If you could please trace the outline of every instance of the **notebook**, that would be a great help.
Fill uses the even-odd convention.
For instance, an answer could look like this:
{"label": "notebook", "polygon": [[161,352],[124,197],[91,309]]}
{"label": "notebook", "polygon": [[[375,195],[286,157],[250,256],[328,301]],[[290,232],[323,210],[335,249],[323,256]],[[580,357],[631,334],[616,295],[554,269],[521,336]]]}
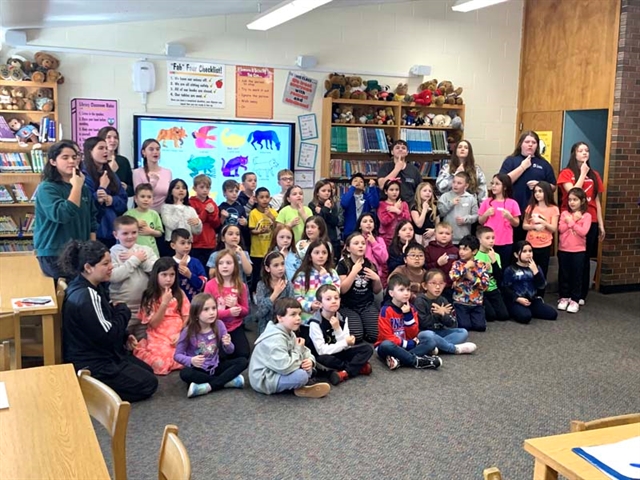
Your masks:
{"label": "notebook", "polygon": [[573,448],[572,451],[583,458],[588,461],[602,471],[612,479],[627,480],[640,480],[640,436],[615,443],[590,447],[581,447]]}

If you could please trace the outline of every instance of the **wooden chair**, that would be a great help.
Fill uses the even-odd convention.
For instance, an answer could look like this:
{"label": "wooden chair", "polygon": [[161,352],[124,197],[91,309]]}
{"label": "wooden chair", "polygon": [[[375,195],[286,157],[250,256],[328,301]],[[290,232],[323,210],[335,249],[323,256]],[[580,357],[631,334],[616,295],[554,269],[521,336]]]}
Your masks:
{"label": "wooden chair", "polygon": [[6,371],[11,369],[11,341],[3,341],[0,345],[0,371]]}
{"label": "wooden chair", "polygon": [[159,457],[158,480],[190,480],[191,476],[191,465],[187,450],[178,436],[178,427],[174,425],[166,425],[164,432]]}
{"label": "wooden chair", "polygon": [[571,421],[570,426],[570,432],[577,432],[596,429],[631,424],[636,423],[640,423],[640,413],[631,413],[633,414],[619,415],[621,416],[608,417],[587,422],[576,420]]}
{"label": "wooden chair", "polygon": [[111,438],[111,442],[114,476],[114,480],[126,480],[127,476],[126,461],[126,437],[128,421],[131,407],[129,402],[122,401],[115,391],[103,383],[91,377],[90,370],[79,370],[78,374],[81,390],[90,415],[102,424],[107,430]]}
{"label": "wooden chair", "polygon": [[502,477],[499,469],[495,467],[490,467],[483,470],[483,476],[484,480],[502,480]]}

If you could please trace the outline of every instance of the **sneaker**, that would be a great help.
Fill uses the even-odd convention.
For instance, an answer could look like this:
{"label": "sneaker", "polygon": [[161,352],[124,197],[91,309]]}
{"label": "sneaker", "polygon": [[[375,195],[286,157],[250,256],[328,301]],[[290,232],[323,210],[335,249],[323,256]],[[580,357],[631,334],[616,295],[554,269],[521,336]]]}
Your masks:
{"label": "sneaker", "polygon": [[329,379],[330,383],[334,386],[346,381],[349,377],[347,372],[343,370],[339,371],[334,371],[330,372]]}
{"label": "sneaker", "polygon": [[359,372],[359,375],[363,375],[367,376],[371,374],[372,372],[372,367],[370,363],[368,361],[361,369]]}
{"label": "sneaker", "polygon": [[570,313],[577,313],[579,310],[579,305],[578,303],[574,301],[570,301],[566,311]]}
{"label": "sneaker", "polygon": [[416,359],[415,369],[436,369],[440,367],[443,363],[440,357],[436,356],[431,356],[426,355],[422,356],[417,356]]}
{"label": "sneaker", "polygon": [[578,303],[579,305],[580,306],[584,306],[585,304],[585,299],[580,299]]}
{"label": "sneaker", "polygon": [[208,394],[211,390],[210,384],[206,383],[201,384],[191,383],[188,389],[187,398],[191,398]]}
{"label": "sneaker", "polygon": [[392,370],[398,369],[400,367],[400,363],[398,359],[392,356],[387,356],[386,359],[386,363],[389,369]]}
{"label": "sneaker", "polygon": [[236,388],[240,389],[244,388],[245,382],[243,375],[239,375],[224,385],[224,388]]}
{"label": "sneaker", "polygon": [[563,311],[567,310],[568,306],[569,306],[570,300],[569,298],[561,298],[558,303],[557,309]]}
{"label": "sneaker", "polygon": [[331,386],[327,383],[319,382],[312,385],[308,385],[298,388],[294,390],[294,394],[299,397],[308,398],[321,398],[327,395],[331,391]]}
{"label": "sneaker", "polygon": [[435,347],[431,353],[432,356],[437,356],[439,353],[439,351],[437,347],[436,348]]}
{"label": "sneaker", "polygon": [[455,346],[455,354],[470,354],[474,352],[477,348],[477,345],[471,342],[464,342],[466,343],[459,344]]}

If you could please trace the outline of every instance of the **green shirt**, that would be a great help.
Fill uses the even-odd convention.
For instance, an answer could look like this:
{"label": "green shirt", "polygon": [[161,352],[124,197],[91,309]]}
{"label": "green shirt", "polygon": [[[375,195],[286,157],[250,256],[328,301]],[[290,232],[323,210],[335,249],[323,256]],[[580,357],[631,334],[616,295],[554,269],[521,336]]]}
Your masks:
{"label": "green shirt", "polygon": [[[298,211],[291,207],[292,206],[287,205],[280,210],[276,219],[278,223],[288,224],[296,217],[300,217],[300,221],[297,225],[292,228],[294,234],[294,238],[293,242],[294,244],[301,240],[304,231],[304,227],[305,221],[300,215]],[[304,210],[308,217],[313,216],[312,210],[305,206]]]}
{"label": "green shirt", "polygon": [[[134,208],[127,211],[125,214],[135,218],[138,220],[142,220],[146,222],[149,227],[162,233],[164,232],[164,230],[160,215],[154,209],[150,209],[145,212],[141,212]],[[139,245],[150,247],[159,258],[159,253],[155,237],[148,235],[143,235],[139,234],[136,243]]]}
{"label": "green shirt", "polygon": [[[493,291],[497,289],[497,283],[492,273],[492,263],[490,258],[488,254],[483,252],[479,250],[475,256],[475,259],[484,262],[489,265],[489,270],[490,276],[489,285],[486,291]],[[495,252],[496,261],[501,268],[501,260],[499,254]]]}

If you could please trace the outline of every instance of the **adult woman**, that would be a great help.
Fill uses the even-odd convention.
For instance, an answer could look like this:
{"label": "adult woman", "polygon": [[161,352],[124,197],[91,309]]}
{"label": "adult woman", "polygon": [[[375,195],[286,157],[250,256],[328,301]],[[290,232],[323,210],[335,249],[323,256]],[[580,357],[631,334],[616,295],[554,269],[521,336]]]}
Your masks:
{"label": "adult woman", "polygon": [[[525,131],[521,135],[513,153],[504,160],[499,172],[509,175],[513,184],[513,197],[519,205],[521,212],[525,212],[534,188],[538,182],[544,180],[555,190],[556,178],[550,163],[540,156],[539,136],[533,131]],[[522,229],[523,222],[521,217],[520,225],[514,228],[514,243],[525,239],[527,233]]]}
{"label": "adult woman", "polygon": [[567,167],[562,170],[558,177],[558,183],[562,188],[560,192],[562,200],[561,210],[566,210],[568,193],[574,187],[580,188],[586,193],[588,212],[591,216],[592,222],[586,237],[586,254],[584,258],[582,288],[579,305],[584,305],[591,284],[590,269],[590,258],[597,257],[598,240],[602,241],[605,237],[605,233],[600,196],[604,189],[603,183],[597,171],[591,169],[589,162],[589,146],[583,142],[577,142],[571,148],[570,158]]}
{"label": "adult woman", "polygon": [[401,187],[400,198],[410,206],[414,204],[415,191],[417,187],[422,181],[422,177],[418,169],[412,164],[407,162],[406,158],[408,154],[408,146],[406,142],[402,140],[396,140],[392,146],[393,163],[386,163],[381,166],[377,174],[378,178],[378,185],[381,190],[388,181],[394,179],[400,179]]}
{"label": "adult woman", "polygon": [[436,181],[436,186],[441,194],[450,191],[454,175],[459,172],[463,171],[468,174],[470,179],[468,191],[475,196],[479,205],[487,196],[487,188],[485,176],[480,166],[475,163],[472,145],[466,140],[461,140],[456,146],[453,152],[451,160],[441,168]]}
{"label": "adult woman", "polygon": [[35,214],[37,219],[34,230],[34,246],[41,269],[44,274],[57,280],[64,275],[58,266],[58,257],[68,239],[86,240],[95,239],[97,227],[96,215],[97,211],[90,192],[85,183],[85,176],[78,168],[78,145],[70,140],[62,140],[52,145],[47,154],[48,160],[43,169],[42,182],[37,189],[35,201]]}
{"label": "adult woman", "polygon": [[109,126],[100,129],[97,136],[106,141],[109,154],[109,165],[111,169],[119,178],[127,194],[127,197],[132,197],[134,194],[132,173],[131,164],[127,158],[118,154],[119,140],[119,134],[116,128]]}
{"label": "adult woman", "polygon": [[149,138],[142,143],[141,154],[143,161],[143,167],[138,168],[133,171],[133,180],[134,188],[141,183],[150,183],[153,187],[153,199],[152,208],[159,213],[169,192],[169,185],[172,179],[172,172],[168,169],[164,168],[159,165],[160,157],[160,145],[155,139]]}
{"label": "adult woman", "polygon": [[97,220],[99,225],[96,234],[97,239],[109,248],[115,244],[115,239],[113,235],[113,221],[127,210],[127,198],[126,193],[118,177],[110,170],[107,146],[106,142],[99,137],[88,137],[84,143],[84,151],[83,170],[86,176],[86,185],[92,193],[97,207]]}
{"label": "adult woman", "polygon": [[142,400],[151,396],[157,390],[158,382],[150,367],[126,352],[125,342],[130,349],[135,348],[137,343],[134,336],[127,337],[127,325],[131,315],[129,308],[123,303],[110,303],[108,284],[113,268],[109,252],[105,246],[98,241],[79,242],[72,240],[67,244],[60,258],[61,269],[72,279],[67,288],[62,308],[63,357],[64,363],[73,363],[75,369],[89,369],[93,377],[110,386],[123,400],[132,402]]}

